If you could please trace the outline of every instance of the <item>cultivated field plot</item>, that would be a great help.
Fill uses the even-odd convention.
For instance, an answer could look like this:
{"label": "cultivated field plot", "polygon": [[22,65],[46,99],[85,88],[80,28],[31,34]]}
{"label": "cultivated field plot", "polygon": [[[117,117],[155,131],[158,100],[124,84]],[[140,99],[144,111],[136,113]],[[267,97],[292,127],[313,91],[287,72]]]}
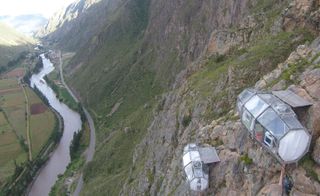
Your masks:
{"label": "cultivated field plot", "polygon": [[16,79],[4,79],[0,80],[0,90],[5,90],[15,88],[19,88],[19,85]]}
{"label": "cultivated field plot", "polygon": [[42,146],[46,143],[50,136],[54,128],[55,122],[55,117],[53,113],[41,100],[30,88],[26,88],[27,95],[28,95],[30,111],[31,114],[30,119],[31,140],[32,146],[32,152],[34,158],[40,150]]}
{"label": "cultivated field plot", "polygon": [[9,78],[22,78],[24,76],[25,72],[25,68],[19,67],[17,68],[16,68],[13,70],[7,73],[5,76]]}
{"label": "cultivated field plot", "polygon": [[21,144],[26,142],[26,127],[25,102],[24,95],[22,89],[19,85],[17,79],[2,79],[0,82],[0,147],[0,184],[5,181],[6,178],[13,174],[15,168],[14,161],[18,164],[23,162],[27,160],[27,152]]}
{"label": "cultivated field plot", "polygon": [[27,156],[27,152],[23,150],[15,133],[6,118],[3,112],[0,112],[0,184],[2,184],[3,180],[10,176],[14,171],[14,160],[18,164],[26,160]]}
{"label": "cultivated field plot", "polygon": [[43,113],[48,109],[46,105],[42,103],[35,103],[37,104],[32,104],[30,108],[31,115],[39,114]]}
{"label": "cultivated field plot", "polygon": [[14,77],[15,78],[3,79],[0,80],[0,186],[6,179],[6,178],[13,174],[15,168],[14,161],[19,164],[27,160],[28,156],[27,129],[27,113],[26,108],[29,108],[30,113],[29,118],[30,137],[31,141],[32,157],[36,157],[42,146],[46,143],[54,128],[55,122],[55,117],[53,113],[42,101],[29,87],[25,87],[26,91],[26,97],[22,87],[17,79],[22,74],[24,70],[20,69],[16,69],[6,74],[6,76]]}
{"label": "cultivated field plot", "polygon": [[30,124],[31,134],[32,148],[32,152],[34,158],[40,150],[42,146],[46,143],[50,136],[53,130],[55,123],[55,117],[53,113],[49,110],[48,110],[44,112],[45,113],[31,115]]}
{"label": "cultivated field plot", "polygon": [[0,96],[1,98],[0,104],[4,111],[8,119],[10,124],[13,128],[16,133],[19,137],[23,137],[24,140],[26,140],[26,120],[25,101],[25,97],[23,92],[20,88],[20,92],[14,93],[8,93]]}

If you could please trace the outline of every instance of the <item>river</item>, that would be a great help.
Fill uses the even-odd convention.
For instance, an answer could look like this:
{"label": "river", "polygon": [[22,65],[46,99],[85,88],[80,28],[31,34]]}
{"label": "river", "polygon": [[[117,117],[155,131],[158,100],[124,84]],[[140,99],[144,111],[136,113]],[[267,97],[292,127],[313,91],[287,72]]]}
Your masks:
{"label": "river", "polygon": [[63,135],[56,149],[54,150],[49,159],[46,163],[41,169],[39,174],[33,184],[29,193],[29,196],[44,196],[48,195],[52,187],[55,183],[58,178],[58,174],[63,174],[66,168],[70,161],[69,148],[74,132],[80,130],[82,122],[78,113],[72,110],[67,106],[56,98],[56,94],[54,92],[46,83],[43,78],[55,69],[53,65],[42,53],[41,57],[43,61],[43,69],[37,74],[33,74],[30,80],[31,87],[36,86],[44,96],[48,99],[49,103],[62,117],[64,122],[64,126]]}

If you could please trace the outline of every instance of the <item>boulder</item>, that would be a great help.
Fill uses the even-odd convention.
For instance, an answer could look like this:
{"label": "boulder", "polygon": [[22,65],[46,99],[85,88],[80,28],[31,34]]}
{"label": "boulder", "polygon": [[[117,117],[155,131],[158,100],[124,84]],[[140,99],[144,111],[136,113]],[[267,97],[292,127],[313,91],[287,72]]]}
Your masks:
{"label": "boulder", "polygon": [[311,123],[313,131],[313,137],[317,137],[316,138],[320,136],[320,102],[318,102],[316,103],[312,106],[310,111]]}
{"label": "boulder", "polygon": [[267,85],[266,81],[263,79],[259,80],[255,85],[255,89],[262,90],[260,89],[264,89]]}
{"label": "boulder", "polygon": [[285,89],[286,85],[286,81],[285,80],[281,80],[276,84],[272,87],[273,92],[274,91],[281,90]]}
{"label": "boulder", "polygon": [[292,190],[291,195],[294,196],[317,196],[317,194],[309,194],[303,193],[297,190]]}
{"label": "boulder", "polygon": [[320,192],[320,184],[317,182],[313,181],[308,177],[306,176],[306,172],[305,170],[301,168],[298,168],[293,171],[292,176],[294,184],[295,191],[296,190],[305,194],[316,194]]}
{"label": "boulder", "polygon": [[124,131],[127,135],[131,130],[131,128],[129,127],[125,127]]}
{"label": "boulder", "polygon": [[301,83],[302,86],[305,87],[309,94],[314,98],[319,99],[320,97],[320,90],[319,92],[320,86],[320,69],[314,69],[314,70],[306,72],[302,77],[303,81]]}
{"label": "boulder", "polygon": [[275,196],[279,196],[282,195],[282,186],[281,186],[278,184],[271,184],[266,186],[260,191],[259,195]]}
{"label": "boulder", "polygon": [[320,165],[320,139],[319,137],[316,141],[313,152],[312,153],[312,157],[315,162]]}
{"label": "boulder", "polygon": [[312,103],[314,102],[314,101],[311,96],[310,96],[306,90],[300,87],[295,85],[292,85],[288,87],[289,88],[287,89],[292,91],[299,96],[308,101]]}

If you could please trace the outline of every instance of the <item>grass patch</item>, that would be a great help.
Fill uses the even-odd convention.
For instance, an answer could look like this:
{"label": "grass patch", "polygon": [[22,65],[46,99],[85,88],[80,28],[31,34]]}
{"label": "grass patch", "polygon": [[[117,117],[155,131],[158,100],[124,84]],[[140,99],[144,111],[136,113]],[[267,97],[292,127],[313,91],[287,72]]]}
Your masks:
{"label": "grass patch", "polygon": [[214,139],[212,142],[211,140],[211,145],[216,147],[219,146],[223,145],[224,144],[222,140],[219,138]]}
{"label": "grass patch", "polygon": [[31,139],[32,145],[32,153],[35,158],[38,153],[39,153],[42,148],[47,142],[53,130],[54,126],[56,122],[54,121],[56,120],[54,114],[49,110],[44,113],[36,115],[31,115],[30,122]]}
{"label": "grass patch", "polygon": [[[123,125],[114,125],[109,127],[106,131],[113,134],[111,139],[105,143],[100,142],[96,152],[95,159],[88,166],[85,171],[84,179],[86,183],[84,191],[84,194],[91,194],[94,188],[96,194],[101,194],[116,195],[120,190],[124,181],[126,181],[132,165],[132,159],[134,148],[141,140],[145,134],[150,121],[152,117],[152,111],[154,107],[147,108],[141,107],[121,121]],[[123,132],[125,127],[130,127],[130,131],[127,133]],[[134,172],[140,172],[137,170],[144,169],[143,168],[135,168]],[[155,106],[155,103],[149,105]],[[104,165],[100,165],[103,161]],[[101,178],[97,178],[97,176],[101,176]],[[93,181],[90,179],[96,179]]]}
{"label": "grass patch", "polygon": [[182,125],[185,127],[187,127],[190,123],[192,119],[192,117],[189,113],[188,115],[184,116],[182,120]]}
{"label": "grass patch", "polygon": [[289,65],[288,69],[285,70],[280,77],[288,82],[292,83],[296,83],[300,81],[295,80],[293,81],[291,77],[292,75],[294,78],[299,74],[301,74],[304,70],[306,66],[310,64],[306,59],[302,59],[297,62],[297,63]]}
{"label": "grass patch", "polygon": [[54,91],[56,94],[56,95],[60,102],[62,102],[68,106],[70,108],[75,111],[78,111],[79,109],[79,105],[73,98],[65,87],[61,85],[56,84],[56,82],[50,79],[46,76],[44,78],[49,85]]}
{"label": "grass patch", "polygon": [[[30,115],[30,128],[32,148],[32,154],[35,158],[42,148],[47,142],[54,129],[55,125],[56,118],[53,112],[46,106],[44,106],[48,108],[47,109],[44,113],[42,113]],[[36,104],[43,103],[41,99],[28,87],[27,86],[26,90],[29,102],[29,107],[30,109],[33,104]]]}
{"label": "grass patch", "polygon": [[253,161],[248,155],[249,154],[245,154],[241,156],[240,157],[240,161],[241,161],[246,165],[250,165],[254,162]]}
{"label": "grass patch", "polygon": [[266,86],[271,87],[273,86],[282,80],[284,80],[288,86],[288,84],[298,84],[300,81],[298,76],[304,71],[307,66],[311,64],[311,63],[306,60],[308,59],[300,59],[297,63],[291,64],[289,64],[287,69],[286,69],[281,73],[280,77],[271,82]]}

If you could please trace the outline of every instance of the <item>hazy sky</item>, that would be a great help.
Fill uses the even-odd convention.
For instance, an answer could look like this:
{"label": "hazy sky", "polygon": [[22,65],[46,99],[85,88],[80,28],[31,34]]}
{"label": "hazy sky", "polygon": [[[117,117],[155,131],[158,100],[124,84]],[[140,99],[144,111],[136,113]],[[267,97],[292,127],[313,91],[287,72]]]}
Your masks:
{"label": "hazy sky", "polygon": [[29,14],[41,14],[46,18],[50,17],[53,13],[57,11],[61,8],[67,5],[76,0],[0,0],[0,15],[4,15],[15,16]]}

